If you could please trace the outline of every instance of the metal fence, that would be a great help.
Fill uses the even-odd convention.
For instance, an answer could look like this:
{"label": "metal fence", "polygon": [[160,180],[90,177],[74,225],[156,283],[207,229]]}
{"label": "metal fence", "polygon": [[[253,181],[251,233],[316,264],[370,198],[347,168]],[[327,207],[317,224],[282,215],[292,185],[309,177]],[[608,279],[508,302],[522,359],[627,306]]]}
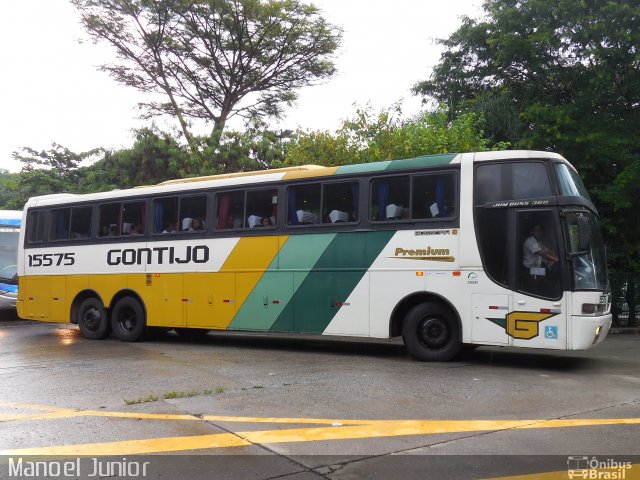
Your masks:
{"label": "metal fence", "polygon": [[618,327],[629,327],[640,326],[640,274],[611,274],[610,279],[613,299],[612,304],[613,326]]}

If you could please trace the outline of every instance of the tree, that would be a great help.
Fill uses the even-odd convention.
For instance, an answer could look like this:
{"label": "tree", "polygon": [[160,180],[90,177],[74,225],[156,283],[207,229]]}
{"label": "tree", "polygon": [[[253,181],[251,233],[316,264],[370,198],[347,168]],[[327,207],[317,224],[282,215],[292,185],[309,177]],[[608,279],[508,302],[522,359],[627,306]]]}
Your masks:
{"label": "tree", "polygon": [[93,191],[103,191],[117,189],[132,188],[136,186],[155,184],[166,180],[196,175],[200,174],[188,152],[169,134],[152,128],[143,128],[135,131],[134,140],[132,147],[114,151],[104,151],[103,157],[91,165],[79,172],[85,183]]}
{"label": "tree", "polygon": [[[395,105],[376,114],[369,107],[362,109],[358,108],[354,116],[344,121],[341,127],[334,134],[326,131],[297,132],[287,146],[286,163],[290,165],[315,164],[330,166],[407,158],[430,154],[488,150],[491,146],[479,128],[480,120],[477,115],[470,113],[463,114],[449,122],[445,109],[425,113],[411,120],[403,120],[399,106]],[[505,148],[504,143],[492,147]]]}
{"label": "tree", "polygon": [[51,149],[39,151],[28,147],[23,147],[20,152],[13,152],[13,158],[19,161],[23,164],[22,168],[15,183],[15,196],[8,204],[9,208],[21,209],[30,197],[58,193],[85,193],[91,188],[82,181],[80,163],[101,153],[101,149],[95,149],[77,154],[58,144],[53,143]]}
{"label": "tree", "polygon": [[296,89],[331,77],[335,70],[332,57],[341,40],[341,30],[326,21],[315,6],[292,0],[70,0],[80,13],[83,25],[94,40],[108,43],[116,49],[120,62],[101,66],[117,81],[146,93],[160,94],[163,100],[143,102],[140,106],[148,117],[166,114],[175,116],[193,154],[199,154],[198,145],[190,129],[190,120],[203,120],[211,124],[210,145],[217,146],[228,120],[237,115],[245,118],[279,117],[284,104],[290,104],[297,98]]}
{"label": "tree", "polygon": [[11,173],[5,169],[0,169],[0,209],[6,209],[10,208],[9,206],[15,204],[16,190],[16,184],[18,177],[18,173]]}
{"label": "tree", "polygon": [[484,4],[485,17],[477,20],[464,18],[461,27],[442,43],[446,49],[428,80],[418,83],[413,91],[448,105],[450,117],[468,111],[483,113],[483,128],[492,140],[508,140],[516,147],[556,151],[564,155],[578,168],[604,219],[611,264],[616,269],[640,269],[640,227],[637,222],[628,222],[640,208],[638,192],[640,152],[640,67],[640,6],[637,1],[601,0],[549,2],[545,0],[487,0]]}

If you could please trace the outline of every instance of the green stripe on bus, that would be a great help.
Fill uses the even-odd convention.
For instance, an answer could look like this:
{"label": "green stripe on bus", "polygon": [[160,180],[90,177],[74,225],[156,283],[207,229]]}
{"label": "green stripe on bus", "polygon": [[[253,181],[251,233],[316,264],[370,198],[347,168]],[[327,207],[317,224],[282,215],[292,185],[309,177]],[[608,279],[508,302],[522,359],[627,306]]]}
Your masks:
{"label": "green stripe on bus", "polygon": [[386,170],[392,170],[413,169],[431,167],[445,165],[449,165],[458,154],[440,154],[438,155],[431,155],[418,157],[413,159],[401,160],[397,160],[390,162],[390,163]]}
{"label": "green stripe on bus", "polygon": [[363,232],[339,233],[325,250],[309,273],[303,277],[294,272],[294,294],[289,304],[289,308],[285,309],[271,328],[271,331],[291,331],[309,333],[322,333],[339,310],[339,304],[345,301],[396,231],[382,231],[378,232]]}
{"label": "green stripe on bus", "polygon": [[[281,248],[277,256],[272,262],[239,310],[229,328],[245,330],[268,330],[272,328],[278,317],[282,316],[281,331],[293,331],[293,320],[290,303],[294,290],[295,283],[301,283],[306,277],[331,242],[337,234],[314,234],[312,235],[291,235]],[[285,318],[289,318],[288,325],[284,325]]]}
{"label": "green stripe on bus", "polygon": [[335,175],[362,173],[378,171],[382,171],[386,169],[392,161],[383,161],[381,162],[377,162],[361,164],[348,165],[340,166],[335,173]]}
{"label": "green stripe on bus", "polygon": [[437,154],[418,157],[417,158],[375,162],[359,164],[339,166],[334,175],[354,174],[361,173],[376,172],[388,170],[395,170],[412,169],[445,165],[449,165],[458,154]]}

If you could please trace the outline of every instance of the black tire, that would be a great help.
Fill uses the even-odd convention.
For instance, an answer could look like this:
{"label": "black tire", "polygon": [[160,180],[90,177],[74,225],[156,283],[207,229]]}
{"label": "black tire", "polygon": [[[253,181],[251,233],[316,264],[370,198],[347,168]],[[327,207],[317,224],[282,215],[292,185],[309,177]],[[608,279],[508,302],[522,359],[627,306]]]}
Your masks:
{"label": "black tire", "polygon": [[462,345],[459,324],[453,313],[449,309],[438,303],[432,302],[426,302],[413,307],[405,317],[402,338],[410,354],[417,359],[423,361],[448,361],[459,355]]}
{"label": "black tire", "polygon": [[77,319],[81,335],[85,338],[95,340],[103,339],[111,334],[111,325],[106,311],[102,303],[98,298],[91,297],[83,300],[78,309],[78,315]]}
{"label": "black tire", "polygon": [[146,315],[143,307],[138,300],[132,297],[124,297],[117,302],[114,307],[111,314],[111,323],[113,331],[120,340],[126,342],[135,342],[141,340],[146,332]]}

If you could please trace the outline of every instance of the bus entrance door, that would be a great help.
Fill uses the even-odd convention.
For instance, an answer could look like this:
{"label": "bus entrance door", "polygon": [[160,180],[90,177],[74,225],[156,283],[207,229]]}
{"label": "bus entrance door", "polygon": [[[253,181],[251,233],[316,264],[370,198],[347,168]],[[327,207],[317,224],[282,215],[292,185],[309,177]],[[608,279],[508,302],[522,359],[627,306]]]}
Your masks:
{"label": "bus entrance door", "polygon": [[536,298],[520,293],[514,293],[514,308],[510,315],[510,325],[512,330],[510,334],[513,338],[513,346],[555,349],[567,349],[566,313],[566,303],[565,298],[555,301]]}

